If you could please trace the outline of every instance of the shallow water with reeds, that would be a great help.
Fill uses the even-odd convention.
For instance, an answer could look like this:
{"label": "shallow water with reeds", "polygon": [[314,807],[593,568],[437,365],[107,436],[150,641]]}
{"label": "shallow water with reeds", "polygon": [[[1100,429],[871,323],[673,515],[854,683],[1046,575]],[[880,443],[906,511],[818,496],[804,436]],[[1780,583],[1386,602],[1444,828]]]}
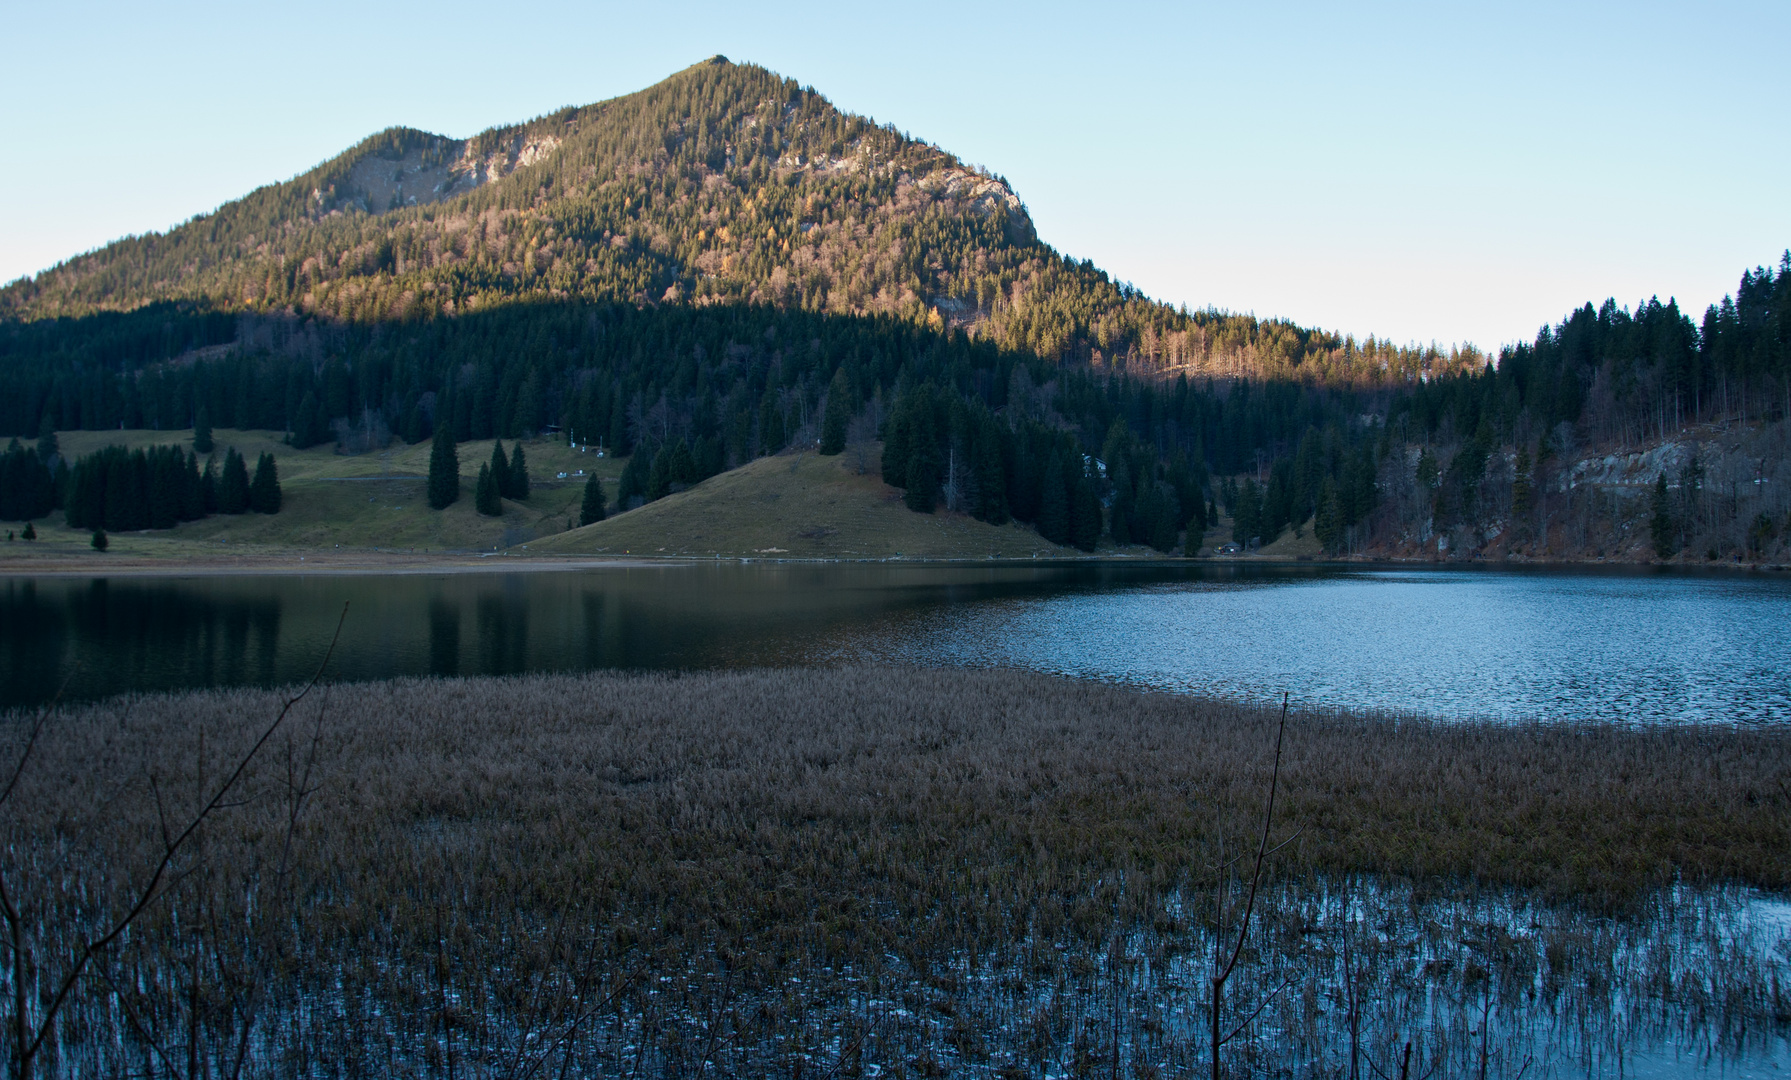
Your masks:
{"label": "shallow water with reeds", "polygon": [[46,702],[66,683],[69,701],[126,692],[283,684],[309,677],[347,601],[352,608],[332,670],[344,679],[619,669],[707,669],[880,660],[934,666],[1011,666],[1238,700],[1267,700],[1286,690],[1304,704],[1438,716],[1567,721],[1766,723],[1791,721],[1791,578],[1756,574],[1563,570],[1442,570],[1352,566],[1163,563],[922,565],[690,564],[511,573],[0,578],[0,707]]}

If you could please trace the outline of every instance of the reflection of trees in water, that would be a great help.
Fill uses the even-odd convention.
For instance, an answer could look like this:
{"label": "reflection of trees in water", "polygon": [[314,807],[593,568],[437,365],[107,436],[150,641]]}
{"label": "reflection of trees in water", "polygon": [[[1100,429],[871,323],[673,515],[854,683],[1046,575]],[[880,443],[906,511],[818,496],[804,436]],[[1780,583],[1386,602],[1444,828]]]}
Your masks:
{"label": "reflection of trees in water", "polygon": [[0,594],[0,639],[4,639],[4,648],[0,650],[0,702],[28,702],[45,700],[54,695],[66,673],[68,612],[52,599],[42,595],[35,580],[8,580]]}
{"label": "reflection of trees in water", "polygon": [[272,592],[249,596],[223,595],[174,584],[121,583],[102,578],[59,589],[40,589],[30,582],[11,584],[0,596],[0,621],[7,645],[0,653],[0,700],[11,705],[49,700],[71,673],[70,697],[96,697],[114,693],[226,685],[271,685],[283,677],[278,664],[282,601]]}
{"label": "reflection of trees in water", "polygon": [[507,591],[501,593],[480,595],[475,602],[475,626],[482,674],[511,674],[527,670],[527,658],[529,607],[525,596]]}
{"label": "reflection of trees in water", "polygon": [[428,607],[430,674],[451,676],[459,673],[460,639],[460,613],[459,606],[436,596],[430,599]]}
{"label": "reflection of trees in water", "polygon": [[607,596],[603,591],[587,590],[581,593],[580,600],[583,617],[582,661],[586,668],[610,667],[614,661],[613,650],[608,647],[612,641],[621,636],[620,625],[607,625],[618,621],[618,611],[606,604]]}

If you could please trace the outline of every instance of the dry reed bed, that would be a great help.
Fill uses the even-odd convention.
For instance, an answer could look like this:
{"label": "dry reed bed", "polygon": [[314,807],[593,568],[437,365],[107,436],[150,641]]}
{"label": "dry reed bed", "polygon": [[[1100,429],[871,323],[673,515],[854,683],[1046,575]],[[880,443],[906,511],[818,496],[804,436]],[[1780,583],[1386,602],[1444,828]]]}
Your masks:
{"label": "dry reed bed", "polygon": [[[685,675],[585,675],[345,684],[307,698],[180,862],[166,892],[82,984],[57,1033],[57,1061],[80,1073],[355,1075],[695,1074],[708,1067],[804,1075],[977,1070],[1186,1067],[1200,1042],[1173,1004],[1175,960],[1212,939],[1216,871],[1258,828],[1277,715],[1272,711],[1013,672],[843,668]],[[1297,837],[1274,861],[1278,883],[1245,990],[1318,959],[1336,982],[1338,933],[1387,963],[1348,978],[1405,986],[1404,1010],[1366,1021],[1382,1044],[1428,1024],[1437,1061],[1472,1052],[1435,1003],[1444,983],[1486,1002],[1572,971],[1640,969],[1636,949],[1558,919],[1513,945],[1410,967],[1452,912],[1527,897],[1644,922],[1675,881],[1782,888],[1791,883],[1791,733],[1758,729],[1638,729],[1456,724],[1296,711],[1290,721],[1275,835]],[[238,690],[109,701],[56,717],[2,816],[6,880],[33,929],[31,993],[43,997],[78,933],[117,909],[159,854],[163,823],[188,816],[280,706],[276,693]],[[1338,1029],[1322,1007],[1347,981],[1290,993],[1238,1052],[1261,1055],[1273,1044],[1335,1050]],[[1694,991],[1717,1029],[1749,1017],[1785,1022],[1773,970],[1758,965]],[[1695,959],[1682,948],[1635,978],[1672,998]],[[1313,900],[1365,879],[1379,906]],[[1711,914],[1675,906],[1669,918],[1705,925]],[[16,756],[26,717],[5,725]]]}

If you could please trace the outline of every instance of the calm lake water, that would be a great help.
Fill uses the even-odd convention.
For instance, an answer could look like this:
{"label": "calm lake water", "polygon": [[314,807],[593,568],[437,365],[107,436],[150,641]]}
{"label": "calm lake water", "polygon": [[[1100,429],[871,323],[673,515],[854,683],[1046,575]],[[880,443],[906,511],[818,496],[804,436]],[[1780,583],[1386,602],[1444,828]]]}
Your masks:
{"label": "calm lake water", "polygon": [[0,706],[46,702],[67,680],[67,699],[90,699],[122,692],[303,681],[321,660],[345,601],[351,609],[331,671],[340,678],[624,668],[675,669],[874,660],[922,664],[1007,665],[1194,693],[1264,701],[1287,689],[1298,702],[1467,717],[1766,723],[1791,721],[1791,578],[1759,576],[1164,563],[973,566],[695,564],[508,573],[0,579]]}

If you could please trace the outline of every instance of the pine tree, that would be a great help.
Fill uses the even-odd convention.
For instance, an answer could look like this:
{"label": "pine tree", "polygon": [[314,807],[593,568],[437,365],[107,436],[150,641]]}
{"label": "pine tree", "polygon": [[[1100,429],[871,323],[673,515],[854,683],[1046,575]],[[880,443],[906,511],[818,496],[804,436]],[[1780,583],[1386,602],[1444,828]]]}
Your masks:
{"label": "pine tree", "polygon": [[213,464],[209,459],[199,479],[200,504],[202,509],[202,516],[218,512],[219,508],[217,475]]}
{"label": "pine tree", "polygon": [[787,440],[783,412],[778,402],[776,392],[768,387],[761,404],[759,427],[759,456],[769,456],[782,450]]}
{"label": "pine tree", "polygon": [[931,513],[935,510],[943,463],[939,452],[930,395],[918,399],[912,409],[909,426],[909,443],[904,500],[909,509],[923,513]]}
{"label": "pine tree", "polygon": [[510,468],[509,461],[502,448],[500,439],[494,442],[489,468],[500,497],[510,497]]}
{"label": "pine tree", "polygon": [[604,520],[606,516],[605,498],[603,494],[601,479],[594,473],[589,476],[585,485],[579,520],[581,526]]}
{"label": "pine tree", "polygon": [[241,514],[248,511],[250,504],[249,478],[244,459],[233,446],[227,452],[218,491],[219,511],[226,514]]}
{"label": "pine tree", "polygon": [[1071,541],[1075,547],[1086,552],[1095,551],[1101,533],[1102,509],[1098,489],[1093,478],[1085,473],[1075,481],[1070,508],[1071,526]]}
{"label": "pine tree", "polygon": [[314,393],[308,391],[302,399],[293,421],[291,445],[300,450],[323,443],[327,438],[327,419],[322,416],[322,409]]}
{"label": "pine tree", "polygon": [[257,513],[276,514],[281,510],[282,493],[278,480],[274,457],[269,453],[263,452],[258,459],[258,463],[250,488],[250,508]]}
{"label": "pine tree", "polygon": [[651,502],[663,498],[670,493],[672,449],[668,444],[661,446],[660,450],[653,457],[652,467],[648,476],[645,493],[645,500]]}
{"label": "pine tree", "polygon": [[632,508],[634,499],[645,497],[650,476],[650,457],[643,448],[638,448],[629,457],[620,478],[615,506],[618,513]]}
{"label": "pine tree", "polygon": [[850,392],[843,366],[837,370],[830,384],[823,419],[819,453],[826,456],[838,455],[844,450],[851,411]]}
{"label": "pine tree", "polygon": [[194,425],[193,448],[196,452],[210,454],[214,447],[213,434],[208,405],[202,400],[197,407]]}
{"label": "pine tree", "polygon": [[1328,554],[1334,554],[1339,550],[1343,534],[1342,516],[1336,486],[1333,480],[1327,476],[1323,482],[1314,516],[1313,533]]}
{"label": "pine tree", "polygon": [[205,516],[206,511],[203,503],[202,480],[195,453],[189,451],[181,471],[181,519],[185,521],[197,520]]}
{"label": "pine tree", "polygon": [[427,485],[427,502],[432,509],[441,510],[457,501],[460,495],[459,472],[459,462],[451,424],[443,417],[443,422],[437,423],[434,431]]}
{"label": "pine tree", "polygon": [[429,427],[421,402],[414,403],[408,414],[403,434],[405,441],[412,445],[416,445],[428,437]]}
{"label": "pine tree", "polygon": [[1037,530],[1043,538],[1055,544],[1067,544],[1070,537],[1069,493],[1061,463],[1055,454],[1044,471],[1040,507],[1037,522]]}
{"label": "pine tree", "polygon": [[911,442],[909,427],[910,415],[912,411],[911,395],[905,395],[897,401],[894,413],[887,421],[881,459],[881,472],[884,483],[894,487],[906,486]]}
{"label": "pine tree", "polygon": [[530,483],[524,449],[521,443],[517,442],[514,447],[507,479],[507,490],[503,492],[505,497],[518,501],[528,500],[530,493]]}
{"label": "pine tree", "polygon": [[1174,495],[1166,490],[1158,487],[1154,496],[1155,521],[1148,534],[1150,545],[1159,552],[1168,553],[1175,547],[1178,533],[1176,521],[1179,509],[1176,504]]}
{"label": "pine tree", "polygon": [[109,545],[109,539],[104,529],[95,529],[91,536],[90,543],[92,548],[97,551],[102,552],[106,551]]}
{"label": "pine tree", "polygon": [[692,485],[699,479],[696,462],[685,439],[681,437],[673,443],[667,469],[668,478],[675,489]]}
{"label": "pine tree", "polygon": [[1675,553],[1675,523],[1673,519],[1671,498],[1665,473],[1661,471],[1658,475],[1652,498],[1651,532],[1655,553],[1658,558],[1665,559]]}
{"label": "pine tree", "polygon": [[474,505],[478,513],[488,516],[499,516],[502,512],[501,497],[490,464],[485,463],[481,465],[476,484]]}
{"label": "pine tree", "polygon": [[1261,493],[1253,478],[1247,478],[1238,490],[1233,512],[1234,525],[1232,538],[1238,543],[1246,545],[1261,538],[1261,519],[1263,510]]}
{"label": "pine tree", "polygon": [[33,541],[38,538],[33,522],[27,522],[21,534],[22,538],[27,541]]}
{"label": "pine tree", "polygon": [[1515,521],[1521,525],[1528,522],[1534,506],[1534,492],[1531,459],[1528,451],[1520,449],[1516,458],[1512,490],[1512,515]]}
{"label": "pine tree", "polygon": [[1136,488],[1130,478],[1129,465],[1121,454],[1117,454],[1108,461],[1108,478],[1114,489],[1108,528],[1109,534],[1114,544],[1122,546],[1131,544],[1133,539],[1132,522],[1136,514]]}
{"label": "pine tree", "polygon": [[164,448],[156,447],[146,456],[149,484],[147,495],[147,526],[153,529],[166,529],[172,527],[179,522],[181,505],[179,477],[177,471],[178,450],[171,454],[163,452]]}

